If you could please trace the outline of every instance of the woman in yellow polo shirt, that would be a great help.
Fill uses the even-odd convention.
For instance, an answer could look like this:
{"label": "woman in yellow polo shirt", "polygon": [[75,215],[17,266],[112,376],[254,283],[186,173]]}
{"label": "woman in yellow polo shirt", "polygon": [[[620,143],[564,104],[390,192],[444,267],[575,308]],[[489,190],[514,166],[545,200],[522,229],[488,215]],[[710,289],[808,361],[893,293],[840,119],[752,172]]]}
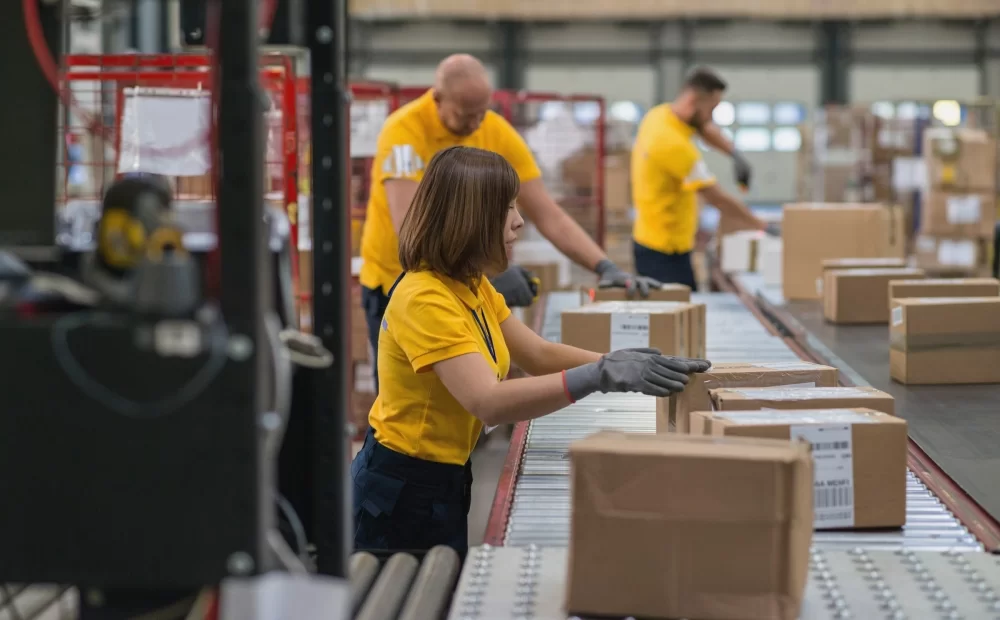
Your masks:
{"label": "woman in yellow polo shirt", "polygon": [[[499,154],[462,146],[445,149],[432,158],[401,228],[399,255],[404,272],[392,288],[379,335],[378,369],[381,379],[380,393],[369,415],[370,427],[362,449],[352,463],[356,549],[421,551],[443,543],[463,554],[467,551],[467,522],[472,478],[469,458],[482,429],[546,416],[593,392],[640,392],[661,397],[683,389],[688,373],[707,370],[708,361],[666,357],[651,349],[622,350],[603,355],[544,340],[515,318],[487,278],[506,269],[512,246],[523,223],[515,204],[519,187],[517,173]],[[512,361],[533,377],[504,381]]]}

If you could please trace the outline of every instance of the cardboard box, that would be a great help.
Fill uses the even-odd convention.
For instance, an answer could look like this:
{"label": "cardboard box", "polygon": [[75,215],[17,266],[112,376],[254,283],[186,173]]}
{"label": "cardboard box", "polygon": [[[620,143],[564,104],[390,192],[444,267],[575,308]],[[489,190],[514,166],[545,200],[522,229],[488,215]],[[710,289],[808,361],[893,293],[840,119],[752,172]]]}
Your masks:
{"label": "cardboard box", "polygon": [[923,151],[926,164],[926,174],[927,186],[931,189],[945,189],[961,192],[982,190],[995,193],[997,168],[997,147],[994,139],[983,130],[967,128],[931,127],[923,132]]}
{"label": "cardboard box", "polygon": [[521,267],[531,272],[540,281],[539,288],[539,294],[560,290],[560,265],[557,263],[523,263],[515,260],[514,262]]}
{"label": "cardboard box", "polygon": [[885,257],[888,251],[889,225],[885,209],[880,205],[850,204],[836,205],[820,204],[785,205],[782,226],[783,252],[783,296],[790,300],[813,300],[822,297],[816,286],[822,274],[822,262],[827,259],[852,257],[859,258],[876,258]]}
{"label": "cardboard box", "polygon": [[656,432],[663,433],[674,431],[680,433],[689,433],[689,414],[693,411],[712,410],[711,390],[721,388],[793,386],[808,387],[834,387],[838,385],[838,372],[836,368],[805,362],[767,362],[763,363],[715,363],[709,371],[692,375],[685,390],[668,398],[657,398]]}
{"label": "cardboard box", "polygon": [[761,231],[748,230],[730,233],[721,238],[721,269],[723,273],[757,272],[758,267],[759,243],[767,235]]}
{"label": "cardboard box", "polygon": [[995,191],[974,192],[954,192],[942,190],[931,190],[922,194],[920,228],[923,233],[932,235],[979,238],[991,238],[995,231],[997,200]]}
{"label": "cardboard box", "polygon": [[916,266],[931,274],[946,275],[977,275],[984,270],[988,276],[989,266],[989,240],[982,239],[937,237],[928,235],[921,235],[916,238],[915,247]]}
{"label": "cardboard box", "polygon": [[890,376],[900,383],[915,385],[940,385],[1000,383],[1000,297],[981,297],[977,298],[910,298],[893,300],[892,317],[890,329]]}
{"label": "cardboard box", "polygon": [[816,529],[867,528],[885,528],[900,527],[906,524],[906,497],[907,423],[903,419],[870,409],[837,409],[827,410],[728,412],[696,412],[692,414],[692,427],[703,427],[706,435],[752,437],[769,439],[804,440],[810,442],[814,459],[814,508]]}
{"label": "cardboard box", "polygon": [[725,411],[772,409],[798,410],[811,409],[868,408],[895,416],[894,399],[891,395],[871,387],[780,387],[726,388],[711,390],[712,402],[712,410]]}
{"label": "cardboard box", "polygon": [[782,260],[783,244],[781,239],[767,236],[758,242],[758,270],[762,277],[766,286],[780,286],[782,281]]}
{"label": "cardboard box", "polygon": [[669,618],[710,618],[718,620],[791,620],[798,619],[806,583],[813,522],[813,463],[806,443],[740,438],[714,438],[668,435],[631,435],[603,431],[570,446],[572,506],[565,608],[571,613],[588,616]]}
{"label": "cardboard box", "polygon": [[563,311],[561,318],[561,343],[600,353],[607,353],[614,350],[651,347],[659,349],[666,355],[689,356],[690,329],[689,324],[690,304],[675,302],[628,302],[601,302]]}
{"label": "cardboard box", "polygon": [[892,280],[901,279],[913,279],[923,277],[924,271],[917,269],[856,269],[838,270],[834,269],[825,271],[824,297],[823,302],[824,318],[830,322],[840,324],[867,324],[888,323],[890,311],[888,300],[889,285]]}
{"label": "cardboard box", "polygon": [[901,268],[907,268],[906,259],[898,257],[881,257],[879,258],[846,258],[828,259],[822,261],[822,274],[817,280],[816,284],[817,290],[822,298],[824,290],[825,276],[827,271],[832,270],[857,269],[878,269]]}
{"label": "cardboard box", "polygon": [[890,306],[893,299],[928,297],[995,297],[1000,296],[1000,281],[995,278],[953,278],[946,279],[893,280],[889,286],[889,296]]}
{"label": "cardboard box", "polygon": [[[681,284],[663,284],[661,288],[650,290],[649,297],[641,300],[653,302],[690,302],[691,290],[688,286]],[[583,287],[584,300],[588,302],[623,301],[630,301],[626,295],[626,290],[622,288],[609,288],[601,289],[593,287]]]}

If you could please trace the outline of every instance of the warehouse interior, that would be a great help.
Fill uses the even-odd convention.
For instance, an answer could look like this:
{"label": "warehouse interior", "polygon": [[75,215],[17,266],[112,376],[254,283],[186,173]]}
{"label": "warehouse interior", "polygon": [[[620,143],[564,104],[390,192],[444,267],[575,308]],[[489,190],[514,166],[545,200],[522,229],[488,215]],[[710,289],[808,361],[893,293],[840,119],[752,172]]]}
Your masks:
{"label": "warehouse interior", "polygon": [[[0,174],[10,202],[0,217],[0,366],[12,397],[0,421],[0,458],[9,504],[0,514],[0,620],[222,619],[227,620],[682,618],[691,620],[1000,619],[1000,3],[989,0],[869,0],[865,3],[670,1],[308,0],[10,0],[0,10],[1,43],[13,95],[2,105],[11,161]],[[527,215],[510,257],[530,281],[533,300],[510,311],[541,338],[606,356],[636,346],[713,363],[670,397],[596,391],[545,416],[483,430],[472,452],[467,556],[443,543],[428,549],[364,547],[355,543],[362,513],[392,516],[381,496],[358,500],[357,461],[377,435],[379,353],[372,347],[363,232],[375,218],[389,128],[437,89],[442,60],[468,54],[482,62],[492,89],[489,117],[516,130],[537,166],[544,191],[632,284],[644,275],[637,251],[637,151],[647,114],[676,106],[696,69],[708,69],[726,84],[710,118],[732,148],[722,151],[692,122],[692,141],[716,185],[750,211],[756,228],[696,193],[696,230],[689,254],[697,286],[665,281],[640,294],[605,282],[600,269],[571,260],[557,236]],[[643,341],[621,335],[639,320]],[[504,382],[528,376],[515,363]]]}

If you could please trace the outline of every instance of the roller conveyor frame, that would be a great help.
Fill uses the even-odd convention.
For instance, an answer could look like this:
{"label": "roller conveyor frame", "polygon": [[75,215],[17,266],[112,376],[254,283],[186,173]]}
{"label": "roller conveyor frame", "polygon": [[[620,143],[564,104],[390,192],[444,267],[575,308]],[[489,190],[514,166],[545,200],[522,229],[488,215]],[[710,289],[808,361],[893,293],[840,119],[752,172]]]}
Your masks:
{"label": "roller conveyor frame", "polygon": [[[913,523],[913,493],[926,492],[929,506],[939,504],[941,511],[954,519],[978,544],[979,549],[995,550],[999,547],[1000,531],[995,522],[974,502],[910,440],[908,459],[908,505],[908,523]],[[532,423],[516,424],[498,485],[486,531],[485,542],[490,545],[501,546],[507,544],[512,515],[518,495],[526,447],[532,439]],[[793,352],[798,359],[839,366],[835,360],[828,360],[808,352],[790,332],[778,329],[745,292],[724,281],[728,293],[740,301],[743,309],[757,319],[756,324]],[[940,549],[941,547],[926,544],[928,540],[908,542],[906,536],[896,536],[894,541],[890,533],[871,533],[866,539],[871,542],[854,541],[850,543],[871,548],[907,548]],[[536,314],[535,330],[548,338],[552,338],[553,302],[559,297],[547,297],[540,301],[541,306]],[[565,536],[543,541],[515,538],[514,544],[565,544]],[[550,511],[559,531],[558,521],[564,518],[568,529],[568,503],[563,510]],[[943,547],[950,548],[965,546],[960,534],[953,546],[942,541]],[[818,542],[829,538],[826,533],[817,533]],[[849,385],[854,383],[846,375],[842,383]],[[547,333],[544,319],[547,315],[550,325]],[[710,325],[712,313],[708,312]],[[709,333],[710,351],[712,337]]]}

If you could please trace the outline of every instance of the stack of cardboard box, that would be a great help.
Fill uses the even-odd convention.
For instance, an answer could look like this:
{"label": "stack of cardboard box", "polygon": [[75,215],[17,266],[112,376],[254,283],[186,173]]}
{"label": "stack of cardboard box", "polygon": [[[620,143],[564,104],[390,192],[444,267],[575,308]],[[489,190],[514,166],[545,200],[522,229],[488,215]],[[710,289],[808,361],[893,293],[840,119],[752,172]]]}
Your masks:
{"label": "stack of cardboard box", "polygon": [[920,269],[900,267],[881,268],[868,268],[828,269],[824,270],[823,301],[823,314],[827,321],[840,324],[888,324],[890,315],[889,298],[890,283],[895,280],[907,279],[914,280],[924,277],[924,272]]}
{"label": "stack of cardboard box", "polygon": [[872,157],[878,131],[876,118],[867,107],[853,106],[828,106],[817,111],[813,126],[802,126],[803,144],[797,159],[798,195],[801,202],[871,202],[879,200],[872,181]]}
{"label": "stack of cardboard box", "polygon": [[926,188],[921,198],[920,231],[915,247],[918,265],[930,273],[946,275],[989,275],[991,251],[997,210],[996,141],[983,130],[934,127],[925,131],[923,147],[926,176]]}
{"label": "stack of cardboard box", "polygon": [[656,348],[666,355],[705,358],[706,305],[681,302],[625,301],[606,301],[586,305],[562,312],[562,326],[561,339],[563,343],[599,353],[632,348]]}

